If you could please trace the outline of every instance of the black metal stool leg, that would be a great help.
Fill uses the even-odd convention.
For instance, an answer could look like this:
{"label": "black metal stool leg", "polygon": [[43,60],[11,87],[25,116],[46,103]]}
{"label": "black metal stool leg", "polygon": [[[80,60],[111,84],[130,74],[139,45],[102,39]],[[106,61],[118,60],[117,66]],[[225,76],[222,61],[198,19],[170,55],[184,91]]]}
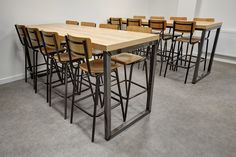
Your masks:
{"label": "black metal stool leg", "polygon": [[35,93],[37,93],[37,86],[38,72],[38,51],[34,52],[36,53],[35,56],[36,54],[35,64],[36,62],[35,67]]}
{"label": "black metal stool leg", "polygon": [[130,68],[130,73],[128,83],[129,81],[127,92],[127,97],[125,109],[125,120],[126,122],[128,109],[129,97],[131,87],[131,83],[133,70],[133,65],[135,64],[132,64]]}
{"label": "black metal stool leg", "polygon": [[123,119],[124,123],[125,121],[125,115],[123,103],[122,94],[120,84],[118,72],[118,69],[115,70],[115,71],[117,83],[119,95],[120,100],[121,108]]}
{"label": "black metal stool leg", "polygon": [[26,45],[24,46],[25,50],[25,82],[27,82],[27,76],[28,78],[27,74],[28,70],[27,72],[27,65],[28,67],[27,62],[27,56],[26,52],[27,54],[27,49]]}
{"label": "black metal stool leg", "polygon": [[67,63],[64,64],[65,70],[65,75],[64,73],[65,79],[65,90],[64,101],[65,105],[64,108],[65,106],[64,111],[64,119],[67,119],[67,93],[68,79],[68,68]]}
{"label": "black metal stool leg", "polygon": [[191,49],[190,58],[188,64],[187,70],[185,78],[185,82],[184,82],[186,85],[187,80],[190,67],[192,56],[193,51],[194,47],[194,44],[193,44]]}
{"label": "black metal stool leg", "polygon": [[52,79],[53,71],[52,73],[53,67],[54,62],[52,58],[50,58],[50,68],[49,81],[49,106],[51,106],[51,99],[52,85]]}
{"label": "black metal stool leg", "polygon": [[98,76],[96,76],[96,83],[95,98],[94,108],[93,117],[93,122],[92,133],[92,137],[91,141],[94,142],[95,131],[96,119],[96,113],[98,102],[99,93],[100,83],[100,77]]}
{"label": "black metal stool leg", "polygon": [[[169,64],[170,61],[171,53],[175,53],[174,52],[173,47],[173,42],[172,42],[169,54],[167,60],[166,66],[164,74],[164,77],[166,77],[166,73],[167,73],[168,66],[170,63]],[[172,52],[172,51],[173,51],[173,52]]]}

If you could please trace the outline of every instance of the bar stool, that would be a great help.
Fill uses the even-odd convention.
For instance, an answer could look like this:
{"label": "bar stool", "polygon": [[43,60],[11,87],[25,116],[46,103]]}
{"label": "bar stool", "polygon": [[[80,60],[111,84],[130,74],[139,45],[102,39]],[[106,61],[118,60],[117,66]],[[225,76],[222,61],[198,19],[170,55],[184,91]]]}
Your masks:
{"label": "bar stool", "polygon": [[[34,85],[35,93],[37,93],[37,80],[38,76],[45,76],[45,73],[47,76],[48,68],[47,59],[46,54],[44,54],[42,53],[42,49],[43,45],[40,33],[38,29],[36,28],[26,28],[26,32],[28,40],[30,50],[31,49],[32,49],[33,57],[33,71]],[[43,56],[44,62],[45,63],[38,64],[38,53],[39,53]],[[46,70],[42,70],[38,71],[38,67],[46,65],[47,67],[47,69]],[[48,101],[48,78],[47,80],[47,103]]]}
{"label": "bar stool", "polygon": [[79,22],[74,20],[66,20],[66,24],[75,25],[79,25]]}
{"label": "bar stool", "polygon": [[110,17],[109,22],[109,24],[113,25],[117,25],[119,27],[117,28],[121,30],[122,26],[122,18],[112,17]]}
{"label": "bar stool", "polygon": [[150,19],[153,20],[164,20],[166,18],[163,16],[151,16]]}
{"label": "bar stool", "polygon": [[[126,94],[126,98],[124,95],[123,97],[126,101],[125,111],[124,109],[125,116],[124,117],[126,122],[129,100],[147,91],[148,85],[147,66],[146,58],[135,54],[124,52],[119,54],[111,56],[112,61],[123,65],[124,67],[125,80],[124,80],[119,83],[125,82]],[[141,63],[139,62],[144,62],[145,67],[146,83],[146,87],[143,86],[137,83],[132,81],[133,67],[136,63]],[[127,27],[127,31],[138,32],[147,33],[151,33],[152,31],[152,29],[147,27],[129,26]],[[143,91],[133,96],[130,96],[131,83],[139,87],[144,89]],[[130,65],[130,68],[129,79],[127,79],[127,66]]]}
{"label": "bar stool", "polygon": [[[160,59],[161,65],[159,75],[161,76],[163,64],[163,62],[166,62],[167,60],[167,46],[168,40],[169,42],[172,38],[173,37],[169,34],[165,34],[165,29],[166,31],[167,24],[166,20],[164,20],[150,19],[149,22],[149,27],[152,28],[153,31],[152,32],[160,35],[161,39],[159,42],[160,47],[160,51],[157,52],[157,55],[159,55],[161,60]],[[162,49],[162,41],[164,41],[164,49]]]}
{"label": "bar stool", "polygon": [[[100,90],[100,80],[104,73],[103,64],[103,60],[100,59],[90,60],[92,56],[92,44],[90,39],[88,38],[81,38],[68,35],[66,38],[67,43],[67,47],[69,54],[76,53],[74,54],[83,55],[85,58],[85,63],[80,64],[80,68],[83,72],[87,74],[89,84],[94,103],[94,105],[93,114],[91,114],[75,104],[76,87],[74,86],[73,87],[72,105],[71,110],[71,118],[70,122],[73,123],[73,118],[74,106],[78,108],[84,112],[92,117],[93,117],[92,134],[92,142],[94,142],[95,129],[96,119],[97,116],[101,116],[102,114],[101,115],[97,115],[97,107],[99,102],[98,102]],[[114,72],[116,77],[119,95],[119,104],[121,105],[122,115],[124,119],[124,111],[122,98],[120,84],[119,85],[119,80],[118,69],[119,65],[114,63],[111,63],[111,72]],[[94,77],[96,79],[95,88],[95,94],[92,88],[90,77]],[[75,74],[72,80],[74,81],[73,85],[77,84],[76,83],[76,77]],[[73,63],[70,63],[71,67],[72,70],[74,68]]]}
{"label": "bar stool", "polygon": [[25,57],[24,62],[25,78],[25,82],[27,82],[27,77],[28,79],[27,72],[29,71],[31,75],[31,78],[33,78],[33,70],[30,58],[28,46],[26,32],[26,27],[24,25],[20,25],[16,24],[15,26],[20,42],[22,45],[24,49],[24,59]]}
{"label": "bar stool", "polygon": [[127,26],[142,26],[142,20],[140,19],[134,19],[128,18],[127,21]]}
{"label": "bar stool", "polygon": [[[205,55],[204,64],[204,72],[206,68],[207,57],[209,44],[209,39],[211,32],[209,29],[207,36],[205,37],[206,43]],[[197,21],[204,22],[215,22],[215,19],[213,18],[194,18],[193,21],[199,22]],[[198,37],[199,39],[201,38],[199,37]]]}
{"label": "bar stool", "polygon": [[[200,40],[196,38],[193,37],[193,34],[195,30],[196,24],[196,22],[194,21],[174,21],[173,30],[172,42],[171,46],[171,50],[168,56],[167,64],[166,65],[164,77],[166,77],[167,69],[168,69],[168,65],[171,65],[175,67],[175,69],[176,71],[178,67],[183,68],[187,70],[184,83],[186,84],[190,68],[194,67],[195,66],[195,62],[192,61],[194,45],[196,44],[200,45]],[[170,55],[174,53],[176,42],[178,42],[177,54],[177,58],[175,59],[173,59]],[[184,35],[188,34],[190,36],[183,36],[175,38],[174,37],[174,36],[176,32],[179,32],[184,34]],[[187,44],[186,53],[184,56],[182,52],[183,50],[183,45],[184,43]],[[189,45],[191,45],[191,49],[190,54],[188,54]],[[183,63],[182,63],[184,60],[184,66]],[[180,66],[179,64],[180,61]]]}
{"label": "bar stool", "polygon": [[81,26],[94,27],[96,27],[96,23],[92,22],[81,22]]}
{"label": "bar stool", "polygon": [[67,101],[68,95],[67,97],[68,76],[71,80],[71,76],[68,65],[70,60],[71,60],[75,63],[80,63],[80,60],[83,60],[84,57],[79,55],[73,54],[70,57],[69,55],[64,47],[61,47],[60,41],[64,39],[59,39],[59,37],[58,33],[54,32],[49,32],[41,31],[42,41],[43,39],[44,50],[46,54],[52,54],[49,56],[50,60],[50,65],[49,84],[49,106],[51,106],[51,102],[52,102],[51,98],[52,84],[52,79],[53,75],[52,68],[53,70],[53,65],[57,65],[57,63],[60,63],[62,66],[62,72],[64,76],[64,83],[63,83],[65,86],[64,101],[65,105],[64,110],[64,118],[67,119]]}

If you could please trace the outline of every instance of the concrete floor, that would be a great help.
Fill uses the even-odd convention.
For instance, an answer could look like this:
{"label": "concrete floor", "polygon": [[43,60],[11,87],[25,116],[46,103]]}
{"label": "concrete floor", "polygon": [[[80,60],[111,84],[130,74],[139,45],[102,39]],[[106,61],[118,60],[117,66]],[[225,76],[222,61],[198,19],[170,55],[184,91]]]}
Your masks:
{"label": "concrete floor", "polygon": [[[22,80],[0,86],[0,157],[73,157],[78,156],[85,157],[89,156],[118,157],[124,157],[128,156],[133,157],[202,157],[236,157],[236,69],[236,65],[214,62],[212,73],[206,78],[195,85],[183,83],[184,77],[184,73],[178,73],[168,72],[167,78],[158,77],[158,72],[155,82],[154,95],[152,113],[121,134],[108,142],[104,140],[104,132],[103,117],[98,118],[96,130],[95,143],[90,143],[92,119],[76,109],[74,123],[70,125],[69,120],[63,120],[63,100],[53,96],[53,107],[49,107],[45,100],[45,91],[44,86],[40,85],[39,94],[34,94],[32,87],[32,83],[26,83]],[[141,110],[141,105],[145,100],[145,94],[136,101],[131,103],[130,112]],[[113,114],[113,119],[117,124],[120,119],[120,113],[118,108]],[[142,71],[135,70],[136,79],[142,76]]]}

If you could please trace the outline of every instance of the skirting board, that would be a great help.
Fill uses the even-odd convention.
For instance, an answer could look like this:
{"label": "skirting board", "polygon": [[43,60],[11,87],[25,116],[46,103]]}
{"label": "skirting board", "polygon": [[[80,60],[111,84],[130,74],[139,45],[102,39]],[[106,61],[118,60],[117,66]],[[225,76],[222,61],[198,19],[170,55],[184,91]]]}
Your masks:
{"label": "skirting board", "polygon": [[3,84],[9,83],[12,82],[23,79],[25,75],[24,74],[23,72],[22,74],[18,74],[16,75],[3,78],[0,79],[0,85]]}
{"label": "skirting board", "polygon": [[[19,74],[12,76],[10,76],[5,78],[1,78],[0,81],[0,85],[3,84],[9,83],[12,82],[19,80],[24,79],[24,73],[20,74]],[[236,64],[236,57],[232,57],[220,55],[216,54],[214,60],[217,61],[223,62],[231,64]]]}

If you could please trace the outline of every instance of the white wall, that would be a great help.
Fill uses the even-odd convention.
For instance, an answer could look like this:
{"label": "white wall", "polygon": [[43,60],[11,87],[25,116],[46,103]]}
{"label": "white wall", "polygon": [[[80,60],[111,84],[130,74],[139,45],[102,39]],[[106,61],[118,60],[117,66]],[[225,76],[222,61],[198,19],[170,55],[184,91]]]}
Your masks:
{"label": "white wall", "polygon": [[179,0],[150,0],[146,2],[150,3],[149,4],[148,7],[148,15],[150,16],[154,15],[153,16],[157,15],[155,16],[166,16],[164,17],[176,16],[177,14],[177,12]]}
{"label": "white wall", "polygon": [[222,1],[218,0],[164,0],[166,1],[160,0],[149,0],[149,8],[148,12],[149,16],[160,15],[167,17],[167,18],[172,15],[181,16],[187,16],[190,21],[193,17],[213,17],[217,20],[215,21],[219,21],[223,22],[223,25],[219,39],[217,47],[216,54],[224,55],[225,56],[236,57],[236,52],[235,54],[236,46],[236,22],[235,18],[236,12],[236,1],[234,0],[226,0]]}
{"label": "white wall", "polygon": [[79,21],[93,21],[99,23],[106,22],[106,19],[111,16],[127,17],[131,17],[134,15],[146,15],[148,10],[148,2],[141,0],[121,0],[117,1],[105,0],[42,0],[38,1],[30,0],[1,0],[0,11],[0,51],[1,55],[0,60],[0,84],[4,83],[18,79],[23,78],[24,68],[24,58],[23,51],[18,39],[14,26],[14,24],[33,24],[63,22],[67,19],[75,19]]}

